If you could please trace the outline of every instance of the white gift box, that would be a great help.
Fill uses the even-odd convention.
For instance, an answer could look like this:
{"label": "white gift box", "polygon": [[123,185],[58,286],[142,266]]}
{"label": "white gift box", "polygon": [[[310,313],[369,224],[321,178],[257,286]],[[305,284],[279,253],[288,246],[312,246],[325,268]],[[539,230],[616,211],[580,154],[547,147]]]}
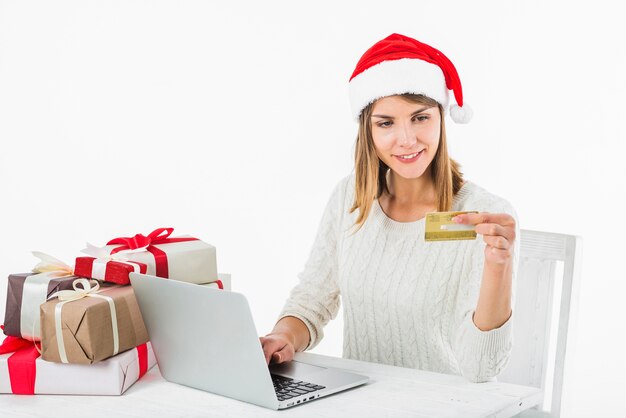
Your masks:
{"label": "white gift box", "polygon": [[229,274],[218,273],[218,281],[199,285],[200,286],[230,291],[232,290],[231,285],[231,275]]}
{"label": "white gift box", "polygon": [[218,279],[222,282],[222,286],[223,290],[230,291],[232,290],[231,275],[232,274],[222,273],[218,273]]}
{"label": "white gift box", "polygon": [[[56,363],[44,361],[40,357],[35,360],[35,375],[34,394],[75,395],[121,395],[140,378],[141,365],[140,356],[143,351],[144,374],[157,363],[150,343],[148,342],[142,350],[142,346],[123,352],[106,360],[90,365]],[[8,359],[16,353],[0,354],[0,393],[13,393],[9,371]]]}
{"label": "white gift box", "polygon": [[[218,281],[216,255],[216,247],[197,239],[187,241],[166,243],[154,243],[144,250],[136,250],[110,254],[121,245],[113,244],[100,248],[92,247],[82,251],[87,253],[97,251],[100,255],[90,254],[94,257],[78,257],[76,261],[75,270],[76,275],[112,282],[124,285],[129,283],[128,274],[133,271],[164,277],[196,284],[203,284]],[[158,257],[150,251],[153,247],[165,256]],[[188,236],[179,236],[171,239],[186,238],[191,238]],[[124,265],[128,267],[127,271],[121,269]]]}

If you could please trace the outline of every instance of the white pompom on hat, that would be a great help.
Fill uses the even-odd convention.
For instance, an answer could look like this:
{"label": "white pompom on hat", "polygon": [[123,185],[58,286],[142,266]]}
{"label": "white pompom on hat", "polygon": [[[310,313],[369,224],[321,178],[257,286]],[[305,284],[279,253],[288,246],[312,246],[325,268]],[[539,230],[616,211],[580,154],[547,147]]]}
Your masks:
{"label": "white pompom on hat", "polygon": [[[365,107],[379,98],[407,93],[420,94],[430,97],[440,103],[445,111],[449,110],[451,118],[457,123],[469,123],[474,113],[463,101],[462,87],[458,74],[453,64],[444,54],[428,45],[406,36],[395,33],[378,42],[366,51],[360,59],[349,81],[349,97],[353,116],[358,122],[361,112]],[[456,104],[449,105],[449,90],[453,91]]]}

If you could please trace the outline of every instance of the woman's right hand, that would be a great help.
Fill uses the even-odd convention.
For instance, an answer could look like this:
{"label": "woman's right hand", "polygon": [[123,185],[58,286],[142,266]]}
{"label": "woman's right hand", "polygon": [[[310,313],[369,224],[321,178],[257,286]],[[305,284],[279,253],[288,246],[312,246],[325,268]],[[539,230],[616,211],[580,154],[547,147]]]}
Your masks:
{"label": "woman's right hand", "polygon": [[272,332],[264,337],[260,337],[260,341],[262,346],[267,364],[274,363],[281,363],[293,360],[295,352],[303,350],[309,345],[310,335],[307,326],[298,318],[291,316],[287,316],[280,319],[276,324]]}
{"label": "woman's right hand", "polygon": [[264,337],[260,337],[260,340],[267,364],[269,365],[270,361],[273,363],[281,363],[293,360],[295,352],[293,336],[286,332],[272,332]]}

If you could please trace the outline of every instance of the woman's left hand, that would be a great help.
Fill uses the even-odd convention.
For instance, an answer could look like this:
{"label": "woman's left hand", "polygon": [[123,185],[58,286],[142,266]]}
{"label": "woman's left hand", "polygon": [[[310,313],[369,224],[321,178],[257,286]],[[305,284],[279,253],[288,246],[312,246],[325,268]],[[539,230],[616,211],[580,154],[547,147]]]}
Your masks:
{"label": "woman's left hand", "polygon": [[475,225],[475,232],[482,235],[486,245],[484,253],[485,255],[485,263],[497,264],[501,265],[506,264],[512,261],[514,245],[514,240],[516,239],[515,220],[511,215],[504,213],[494,213],[482,212],[477,214],[473,213],[458,215],[452,219],[454,222],[462,224]]}

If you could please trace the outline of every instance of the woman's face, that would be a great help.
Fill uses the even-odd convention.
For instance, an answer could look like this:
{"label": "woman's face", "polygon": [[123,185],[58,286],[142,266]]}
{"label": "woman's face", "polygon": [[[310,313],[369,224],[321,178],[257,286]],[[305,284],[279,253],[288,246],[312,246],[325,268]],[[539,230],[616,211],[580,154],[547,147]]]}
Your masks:
{"label": "woman's face", "polygon": [[438,148],[440,133],[440,117],[439,108],[410,102],[400,96],[389,96],[378,100],[374,103],[371,120],[373,141],[379,158],[395,173],[406,179],[413,179],[422,176],[432,161]]}

